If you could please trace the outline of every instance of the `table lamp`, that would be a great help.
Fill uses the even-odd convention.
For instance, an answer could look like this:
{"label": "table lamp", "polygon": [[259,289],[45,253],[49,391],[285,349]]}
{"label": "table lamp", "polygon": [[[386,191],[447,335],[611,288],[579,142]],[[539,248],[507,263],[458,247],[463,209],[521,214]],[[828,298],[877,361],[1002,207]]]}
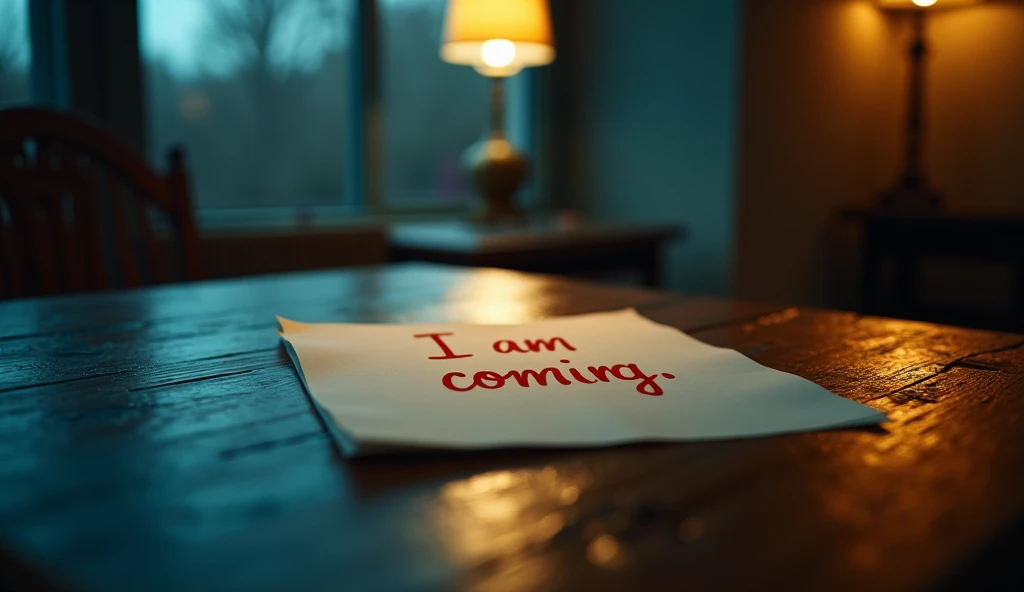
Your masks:
{"label": "table lamp", "polygon": [[903,171],[896,187],[882,194],[880,204],[885,209],[914,210],[937,209],[941,202],[941,195],[930,188],[926,182],[921,163],[924,115],[925,60],[928,51],[925,35],[925,22],[927,11],[954,8],[978,3],[982,0],[877,0],[881,8],[908,11],[912,19],[913,38],[907,52],[910,62],[906,120],[905,159]]}
{"label": "table lamp", "polygon": [[511,219],[519,219],[522,215],[514,200],[515,192],[527,176],[527,160],[506,138],[504,130],[504,79],[514,75],[525,67],[544,65],[554,61],[555,53],[548,0],[448,0],[440,56],[445,62],[473,66],[480,74],[491,78],[491,119],[489,136],[468,148],[462,161],[483,200],[478,220],[488,223]]}

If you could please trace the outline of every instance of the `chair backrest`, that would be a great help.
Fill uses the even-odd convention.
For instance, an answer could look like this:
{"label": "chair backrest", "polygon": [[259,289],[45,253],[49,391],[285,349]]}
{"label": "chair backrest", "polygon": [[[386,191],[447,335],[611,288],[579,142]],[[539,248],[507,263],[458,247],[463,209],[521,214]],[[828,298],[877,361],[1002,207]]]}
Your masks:
{"label": "chair backrest", "polygon": [[19,108],[0,111],[0,299],[109,289],[202,278],[202,259],[191,206],[189,182],[180,149],[169,152],[169,173],[162,178],[108,133],[69,115],[45,109]]}

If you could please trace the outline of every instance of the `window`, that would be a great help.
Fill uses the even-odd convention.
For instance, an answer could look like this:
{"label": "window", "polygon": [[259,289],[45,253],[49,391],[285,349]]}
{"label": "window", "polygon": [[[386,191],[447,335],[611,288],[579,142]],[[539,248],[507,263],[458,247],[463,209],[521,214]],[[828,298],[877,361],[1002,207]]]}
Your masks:
{"label": "window", "polygon": [[474,192],[462,172],[460,161],[464,150],[483,136],[488,120],[488,80],[470,68],[444,63],[439,57],[445,2],[437,0],[383,0],[380,7],[382,83],[384,122],[384,197],[390,204],[465,203]]}
{"label": "window", "polygon": [[[287,216],[298,217],[312,208],[365,206],[372,210],[442,209],[463,207],[474,192],[462,172],[461,157],[466,148],[484,135],[488,118],[488,81],[470,68],[443,63],[438,56],[445,0],[272,0],[139,0],[141,45],[148,100],[148,141],[153,161],[161,165],[168,148],[180,144],[187,149],[198,209],[249,208],[289,208]],[[510,136],[524,152],[527,147],[515,126],[524,124],[521,83],[507,84]],[[355,25],[370,16],[377,42],[362,43]],[[360,72],[373,69],[373,85]],[[367,4],[376,10],[359,13]]]}
{"label": "window", "polygon": [[28,0],[0,0],[0,106],[27,102],[30,97],[31,50],[29,35],[28,10]]}
{"label": "window", "polygon": [[353,0],[140,0],[140,42],[148,93],[149,142],[152,159],[161,163],[168,148],[179,144],[187,150],[198,208],[287,206],[298,210],[319,205],[344,203],[345,136],[350,43],[347,32]]}

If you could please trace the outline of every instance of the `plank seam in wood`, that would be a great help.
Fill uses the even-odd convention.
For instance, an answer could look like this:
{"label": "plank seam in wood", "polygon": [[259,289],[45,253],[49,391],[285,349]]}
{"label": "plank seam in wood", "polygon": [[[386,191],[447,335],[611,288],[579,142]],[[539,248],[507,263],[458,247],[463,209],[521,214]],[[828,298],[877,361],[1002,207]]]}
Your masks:
{"label": "plank seam in wood", "polygon": [[1024,339],[1017,342],[996,348],[981,351],[969,354],[956,359],[945,364],[937,371],[927,376],[911,382],[892,391],[867,399],[868,402],[888,397],[933,379],[954,369],[960,367],[988,371],[997,371],[992,368],[975,365],[970,365],[964,364],[964,361],[973,357],[982,355],[1000,353],[1013,350],[1024,346]]}

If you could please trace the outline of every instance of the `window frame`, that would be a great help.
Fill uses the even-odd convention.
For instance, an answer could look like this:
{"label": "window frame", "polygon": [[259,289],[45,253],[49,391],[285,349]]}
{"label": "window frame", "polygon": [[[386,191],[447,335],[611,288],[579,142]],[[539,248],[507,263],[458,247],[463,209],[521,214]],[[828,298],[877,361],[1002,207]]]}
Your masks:
{"label": "window frame", "polygon": [[[31,67],[31,102],[59,109],[89,114],[107,125],[133,148],[146,149],[153,147],[147,114],[150,109],[145,79],[138,14],[140,0],[99,0],[73,5],[74,0],[32,0],[28,12],[33,60]],[[337,204],[315,206],[301,210],[290,205],[276,206],[194,207],[201,226],[273,226],[302,224],[304,215],[316,224],[379,219],[465,214],[466,204],[395,204],[387,199],[384,183],[384,128],[386,121],[382,89],[381,30],[381,0],[352,0],[352,47],[349,73],[352,92],[347,113],[343,113],[349,130],[345,139],[352,147],[346,154],[344,190]],[[520,190],[520,200],[529,210],[546,208],[549,183],[545,165],[546,135],[541,128],[547,119],[539,116],[548,102],[535,69],[528,69],[510,80],[506,88],[510,95],[506,126],[517,147],[529,156],[532,167],[526,186]],[[97,27],[102,25],[106,46],[70,53],[69,39],[97,39]],[[130,65],[135,71],[125,71],[125,61],[112,59],[111,47],[135,49],[137,61]],[[122,11],[132,8],[131,27],[122,19],[110,21],[111,11]],[[112,89],[102,81],[129,80]],[[481,134],[487,122],[481,121]]]}
{"label": "window frame", "polygon": [[30,74],[31,85],[30,98],[31,103],[43,105],[58,109],[67,110],[70,106],[69,77],[66,22],[63,0],[28,0],[29,39],[32,55]]}
{"label": "window frame", "polygon": [[[351,147],[346,152],[344,191],[337,204],[311,206],[300,212],[291,206],[195,207],[201,226],[266,226],[303,224],[303,217],[317,225],[333,225],[360,221],[452,216],[466,214],[466,204],[432,203],[395,205],[388,197],[384,180],[387,164],[384,159],[386,114],[382,85],[381,0],[352,0],[351,41],[349,72],[351,93],[345,118],[348,129],[345,140]],[[506,124],[519,149],[530,156],[531,163],[539,160],[534,153],[537,122],[535,115],[538,97],[533,71],[527,70],[518,75],[506,88],[512,97]],[[529,208],[540,207],[535,175],[520,192],[520,199]],[[480,128],[483,135],[487,122],[481,120]]]}

